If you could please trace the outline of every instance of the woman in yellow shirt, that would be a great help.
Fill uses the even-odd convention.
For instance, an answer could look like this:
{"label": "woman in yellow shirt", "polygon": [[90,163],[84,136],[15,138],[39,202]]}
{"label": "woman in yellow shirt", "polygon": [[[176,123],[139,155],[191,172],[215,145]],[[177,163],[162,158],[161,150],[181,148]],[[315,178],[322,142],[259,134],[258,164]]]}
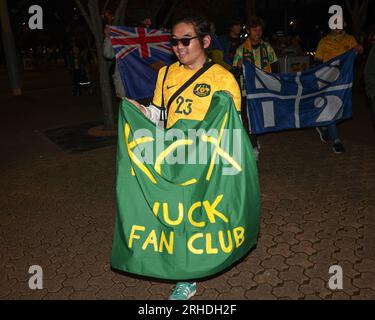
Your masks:
{"label": "woman in yellow shirt", "polygon": [[[166,124],[162,123],[168,128],[172,127],[179,119],[196,120],[203,120],[211,103],[213,95],[216,91],[227,91],[233,98],[236,109],[240,112],[241,102],[240,89],[233,75],[228,71],[219,65],[214,64],[180,93],[176,95],[177,90],[182,86],[193,76],[203,68],[207,67],[208,59],[205,50],[209,48],[211,42],[210,31],[210,24],[203,18],[193,17],[189,17],[180,20],[173,25],[172,32],[172,38],[171,42],[174,52],[178,58],[177,62],[168,67],[164,67],[159,71],[158,78],[151,106],[146,107],[133,100],[130,100],[143,114],[156,124],[160,124],[160,120],[163,115],[163,111],[167,106]],[[169,298],[171,300],[186,300],[191,298],[196,292],[197,287],[196,283],[184,282],[179,282],[174,288]]]}
{"label": "woman in yellow shirt", "polygon": [[203,120],[208,110],[213,96],[216,91],[227,91],[233,98],[236,109],[240,112],[241,108],[241,96],[239,87],[237,81],[231,73],[218,64],[214,64],[182,92],[177,96],[175,96],[176,91],[208,62],[206,51],[209,47],[211,42],[209,24],[205,19],[192,17],[180,20],[174,26],[172,30],[172,48],[178,59],[177,62],[168,67],[163,67],[159,72],[152,102],[152,104],[146,107],[132,100],[130,101],[136,106],[154,123],[159,124],[162,117],[163,110],[169,105],[167,112],[166,123],[166,128],[171,128],[179,119],[196,120]]}

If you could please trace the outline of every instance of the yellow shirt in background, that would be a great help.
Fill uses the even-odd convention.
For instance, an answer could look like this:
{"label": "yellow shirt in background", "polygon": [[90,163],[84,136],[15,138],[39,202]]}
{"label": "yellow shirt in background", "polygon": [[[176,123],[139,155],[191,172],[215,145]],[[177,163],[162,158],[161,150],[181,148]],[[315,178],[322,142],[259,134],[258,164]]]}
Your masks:
{"label": "yellow shirt in background", "polygon": [[[204,119],[212,100],[213,94],[217,91],[227,91],[232,95],[236,109],[240,112],[241,106],[241,96],[239,87],[237,82],[232,74],[220,65],[215,64],[197,79],[187,88],[171,103],[166,127],[168,128],[172,126],[180,119],[196,120],[200,121]],[[163,67],[159,72],[153,99],[153,105],[160,108],[162,105],[166,108],[169,100],[177,90],[195,74],[199,70],[190,70],[185,68],[179,61],[170,66],[165,81],[163,90],[162,88],[164,76],[167,68]],[[164,92],[164,105],[162,102],[162,89]]]}
{"label": "yellow shirt in background", "polygon": [[332,32],[319,42],[318,47],[315,58],[321,60],[324,62],[326,62],[340,55],[357,46],[357,42],[354,37],[345,33],[339,34]]}

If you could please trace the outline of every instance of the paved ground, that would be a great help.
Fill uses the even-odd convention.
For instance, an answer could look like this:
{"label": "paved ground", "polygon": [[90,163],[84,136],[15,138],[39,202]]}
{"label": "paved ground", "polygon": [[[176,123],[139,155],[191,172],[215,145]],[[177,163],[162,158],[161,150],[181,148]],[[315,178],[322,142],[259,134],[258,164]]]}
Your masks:
{"label": "paved ground", "polygon": [[[42,135],[41,130],[67,124],[100,119],[101,113],[98,96],[71,98],[67,74],[61,71],[52,73],[51,81],[27,82],[24,96],[17,99],[10,97],[3,87],[0,95],[1,139],[0,177],[0,299],[167,299],[171,284],[148,281],[118,274],[110,270],[108,261],[111,249],[115,212],[114,202],[115,148],[109,147],[74,155],[67,155]],[[262,147],[259,165],[262,194],[262,218],[261,233],[256,250],[244,261],[223,275],[200,284],[196,299],[375,299],[375,139],[370,120],[370,112],[362,92],[355,92],[354,97],[354,119],[339,126],[348,153],[335,156],[328,145],[322,144],[314,130],[295,131],[268,135],[261,138]],[[30,265],[41,265],[44,272],[44,289],[35,291],[28,289],[29,269]],[[333,265],[341,265],[344,273],[344,289],[337,291],[328,290],[329,268]],[[0,83],[6,83],[3,69],[0,73]],[[26,79],[35,79],[35,74],[30,74]]]}

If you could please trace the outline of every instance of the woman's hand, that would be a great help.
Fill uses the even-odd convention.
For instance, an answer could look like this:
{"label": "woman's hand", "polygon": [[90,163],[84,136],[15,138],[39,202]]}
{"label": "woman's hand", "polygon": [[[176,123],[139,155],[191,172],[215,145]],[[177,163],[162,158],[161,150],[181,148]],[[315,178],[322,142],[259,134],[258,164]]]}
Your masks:
{"label": "woman's hand", "polygon": [[145,107],[136,101],[128,98],[125,98],[136,107],[146,116],[148,115],[148,113]]}

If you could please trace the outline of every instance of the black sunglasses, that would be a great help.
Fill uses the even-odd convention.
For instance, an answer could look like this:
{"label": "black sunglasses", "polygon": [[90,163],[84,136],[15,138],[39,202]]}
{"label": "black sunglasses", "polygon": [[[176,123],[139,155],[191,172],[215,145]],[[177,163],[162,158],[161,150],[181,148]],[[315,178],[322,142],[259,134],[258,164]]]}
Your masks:
{"label": "black sunglasses", "polygon": [[179,39],[173,38],[171,40],[171,45],[173,46],[177,46],[179,42],[181,42],[183,46],[188,46],[190,45],[190,41],[193,39],[199,38],[197,37],[199,36],[195,36],[193,37],[187,38],[183,38]]}

